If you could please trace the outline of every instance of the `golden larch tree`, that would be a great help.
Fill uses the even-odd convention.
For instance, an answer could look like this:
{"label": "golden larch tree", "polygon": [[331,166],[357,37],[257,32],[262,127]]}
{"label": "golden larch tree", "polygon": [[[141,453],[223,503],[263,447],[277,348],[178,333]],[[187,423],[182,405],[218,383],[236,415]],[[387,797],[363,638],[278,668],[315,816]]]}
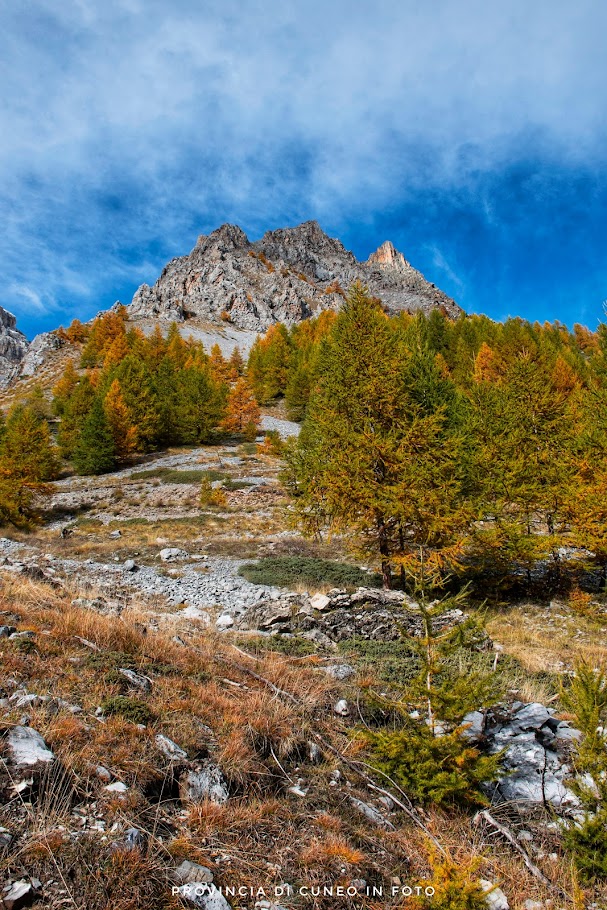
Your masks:
{"label": "golden larch tree", "polygon": [[108,425],[114,441],[115,455],[119,461],[123,461],[135,450],[137,443],[137,432],[132,420],[130,412],[125,402],[119,381],[115,379],[112,383],[104,399],[103,406]]}
{"label": "golden larch tree", "polygon": [[254,439],[259,429],[260,421],[260,411],[251,386],[245,378],[241,377],[236,381],[229,394],[227,406],[227,413],[222,423],[222,428],[227,432],[242,435],[249,439]]}

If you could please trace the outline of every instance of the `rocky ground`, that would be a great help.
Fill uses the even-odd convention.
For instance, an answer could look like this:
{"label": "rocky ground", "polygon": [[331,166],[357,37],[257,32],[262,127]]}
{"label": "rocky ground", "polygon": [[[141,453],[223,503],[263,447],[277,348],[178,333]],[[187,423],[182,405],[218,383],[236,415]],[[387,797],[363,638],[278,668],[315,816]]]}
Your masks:
{"label": "rocky ground", "polygon": [[[366,583],[340,588],[331,583],[279,585],[254,583],[238,573],[245,562],[277,556],[350,561],[338,541],[328,547],[305,541],[290,527],[276,459],[264,446],[235,444],[162,453],[102,478],[65,478],[56,484],[46,524],[33,534],[0,538],[0,734],[0,868],[4,873],[3,907],[72,907],[87,910],[198,907],[208,910],[247,908],[402,907],[411,887],[433,887],[429,870],[435,842],[456,861],[478,857],[477,875],[490,890],[486,905],[494,910],[538,910],[570,906],[571,875],[561,847],[560,826],[572,823],[581,807],[568,782],[578,733],[554,703],[555,674],[570,666],[563,642],[570,642],[575,621],[577,653],[598,654],[596,623],[564,604],[555,604],[545,625],[531,606],[494,614],[471,659],[492,665],[509,680],[508,698],[491,712],[470,714],[468,736],[489,752],[503,752],[504,777],[489,795],[490,815],[415,810],[394,783],[375,784],[359,754],[356,731],[370,722],[369,686],[387,689],[409,671],[400,632],[420,632],[414,603]],[[198,490],[205,476],[218,494],[212,505],[199,505]],[[297,429],[278,415],[267,415],[266,426],[287,435]],[[344,893],[309,895],[311,887],[345,888]],[[588,893],[584,906],[601,908],[601,895]],[[443,622],[456,625],[464,614],[453,610]],[[540,647],[546,652],[544,667],[532,666]],[[494,825],[495,821],[513,835],[515,847]]]}

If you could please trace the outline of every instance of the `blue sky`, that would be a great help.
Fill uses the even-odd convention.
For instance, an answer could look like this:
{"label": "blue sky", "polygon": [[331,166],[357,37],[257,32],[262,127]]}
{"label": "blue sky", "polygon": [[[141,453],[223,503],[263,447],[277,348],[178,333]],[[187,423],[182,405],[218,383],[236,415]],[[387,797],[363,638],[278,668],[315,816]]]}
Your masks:
{"label": "blue sky", "polygon": [[607,53],[607,5],[601,0],[509,0],[504,4],[475,0],[309,0],[305,3],[189,0],[30,0],[26,4],[0,0],[1,131],[0,160],[0,260],[3,278],[0,304],[18,315],[18,324],[29,336],[77,317],[87,319],[119,298],[127,304],[140,282],[153,282],[168,259],[189,252],[198,237],[227,221],[239,224],[253,240],[269,230],[314,218],[362,259],[388,238],[428,277],[471,312],[596,325],[607,297]]}

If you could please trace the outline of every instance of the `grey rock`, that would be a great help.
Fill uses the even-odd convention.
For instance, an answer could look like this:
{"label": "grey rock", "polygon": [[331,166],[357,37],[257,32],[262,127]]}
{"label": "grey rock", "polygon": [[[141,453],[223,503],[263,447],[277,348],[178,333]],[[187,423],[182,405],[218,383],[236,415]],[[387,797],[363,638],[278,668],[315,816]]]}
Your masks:
{"label": "grey rock", "polygon": [[354,676],[356,672],[354,668],[347,664],[336,664],[319,668],[329,676],[337,680],[342,681],[346,680]]}
{"label": "grey rock", "polygon": [[232,627],[234,624],[234,620],[233,616],[228,613],[222,613],[217,619],[215,624],[218,629],[226,629]]}
{"label": "grey rock", "polygon": [[157,734],[155,737],[155,743],[158,749],[171,761],[183,761],[187,760],[187,752],[170,739],[162,734]]}
{"label": "grey rock", "polygon": [[122,535],[121,531],[118,529],[109,533],[108,537],[111,539],[119,539]]}
{"label": "grey rock", "polygon": [[287,792],[291,794],[302,798],[307,795],[307,791],[300,786],[295,785],[287,788]]}
{"label": "grey rock", "polygon": [[188,771],[181,782],[180,791],[182,799],[191,802],[201,802],[207,799],[220,804],[226,802],[229,795],[227,785],[219,767],[209,761],[202,764],[199,768]]}
{"label": "grey rock", "polygon": [[486,893],[485,901],[489,910],[509,910],[509,903],[503,891],[488,880],[481,879],[480,884],[482,888]]}
{"label": "grey rock", "polygon": [[26,881],[18,881],[13,884],[8,892],[4,894],[3,901],[3,907],[7,910],[20,910],[33,904],[36,897],[36,893],[31,883]]}
{"label": "grey rock", "polygon": [[121,795],[127,792],[129,788],[127,785],[120,781],[117,781],[113,783],[106,786],[104,790],[110,793],[115,794]]}
{"label": "grey rock", "polygon": [[0,387],[6,387],[18,373],[29,346],[27,339],[16,327],[16,317],[0,306]]}
{"label": "grey rock", "polygon": [[203,866],[185,859],[174,871],[172,876],[175,881],[180,884],[193,883],[205,883],[209,884],[213,882],[213,874],[211,870]]}
{"label": "grey rock", "polygon": [[322,611],[330,607],[331,603],[331,599],[324,594],[320,593],[316,593],[310,600],[310,604],[313,609],[317,610]]}
{"label": "grey rock", "polygon": [[477,711],[473,711],[466,714],[463,719],[462,723],[469,725],[461,734],[463,738],[468,740],[473,743],[480,741],[483,736],[485,723],[485,716],[483,712]]}
{"label": "grey rock", "polygon": [[101,780],[106,783],[110,783],[112,776],[108,769],[101,765],[98,765],[95,770],[96,776]]}
{"label": "grey rock", "polygon": [[135,561],[132,559],[128,559],[124,562],[123,566],[126,571],[133,572],[137,571],[139,568]]}
{"label": "grey rock", "polygon": [[312,741],[308,741],[307,746],[308,758],[311,763],[317,764],[322,761],[322,754],[321,750],[317,744]]}
{"label": "grey rock", "polygon": [[532,703],[526,705],[515,713],[511,724],[514,729],[518,728],[520,731],[536,730],[540,729],[543,725],[552,720],[552,715],[545,706],[539,703]]}
{"label": "grey rock", "polygon": [[340,699],[334,706],[333,710],[335,714],[341,716],[345,716],[349,715],[350,711],[348,703],[346,699]]}
{"label": "grey rock", "polygon": [[35,639],[36,635],[35,631],[27,630],[23,630],[14,632],[9,635],[9,640],[16,640],[27,639],[31,640]]}
{"label": "grey rock", "polygon": [[8,848],[13,840],[13,836],[8,829],[0,826],[0,850]]}
{"label": "grey rock", "polygon": [[21,726],[16,726],[9,732],[6,741],[10,761],[17,768],[26,768],[53,761],[55,757],[53,752],[48,748],[41,735],[35,730],[29,727]]}
{"label": "grey rock", "polygon": [[394,831],[394,827],[390,821],[385,818],[376,808],[356,798],[352,797],[350,799],[350,804],[375,825],[384,828]]}
{"label": "grey rock", "polygon": [[507,802],[515,804],[522,810],[549,804],[559,813],[566,814],[580,810],[580,800],[565,784],[571,773],[563,755],[564,743],[558,749],[554,729],[558,731],[560,724],[544,706],[538,703],[528,705],[514,705],[514,710],[505,724],[501,719],[488,717],[484,734],[490,753],[504,752],[501,763],[507,774],[498,781],[493,797],[495,802]]}
{"label": "grey rock", "polygon": [[189,904],[202,910],[231,910],[231,906],[226,899],[216,887],[212,884],[194,882],[178,886],[178,892],[181,898]]}
{"label": "grey rock", "polygon": [[146,834],[133,826],[125,831],[124,848],[128,851],[135,851],[144,852],[147,850],[148,842],[148,838]]}
{"label": "grey rock", "polygon": [[44,364],[51,354],[58,350],[64,345],[64,341],[60,336],[53,332],[44,332],[35,336],[28,348],[21,362],[19,373],[21,377],[27,377],[34,376]]}
{"label": "grey rock", "polygon": [[0,638],[12,636],[11,635],[16,632],[16,628],[14,626],[6,625],[2,625],[0,628]]}
{"label": "grey rock", "polygon": [[162,548],[158,555],[160,559],[165,562],[186,559],[188,558],[188,553],[181,548],[173,547]]}
{"label": "grey rock", "polygon": [[131,685],[146,693],[150,692],[152,688],[152,684],[150,678],[126,668],[119,668],[119,672],[128,680]]}

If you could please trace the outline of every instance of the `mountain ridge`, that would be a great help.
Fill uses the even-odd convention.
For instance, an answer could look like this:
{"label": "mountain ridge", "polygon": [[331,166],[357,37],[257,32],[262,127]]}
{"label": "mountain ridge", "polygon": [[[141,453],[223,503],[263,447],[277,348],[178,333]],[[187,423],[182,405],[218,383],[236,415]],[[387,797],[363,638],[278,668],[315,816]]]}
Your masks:
{"label": "mountain ridge", "polygon": [[134,318],[155,318],[182,321],[195,317],[213,321],[226,320],[243,329],[264,331],[274,322],[283,322],[289,325],[315,315],[324,309],[339,307],[345,292],[354,281],[361,281],[391,312],[441,309],[454,318],[463,312],[459,306],[418,271],[387,240],[364,262],[359,261],[338,239],[329,237],[315,221],[307,221],[295,227],[267,231],[260,240],[252,242],[238,225],[224,224],[208,235],[201,235],[190,254],[172,259],[165,267],[154,285],[141,284],[127,309]]}
{"label": "mountain ridge", "polygon": [[[328,236],[313,219],[293,227],[268,230],[258,241],[251,241],[239,226],[225,223],[207,235],[200,235],[191,253],[173,258],[165,265],[153,286],[142,283],[127,306],[129,318],[148,329],[151,323],[182,323],[184,333],[225,335],[228,325],[233,335],[243,334],[242,350],[249,348],[256,333],[261,333],[279,321],[289,326],[329,309],[339,310],[350,284],[359,280],[382,302],[389,313],[440,310],[454,319],[464,310],[414,268],[390,241],[386,241],[364,261],[358,261],[339,239]],[[0,387],[7,387],[17,379],[35,376],[64,341],[54,332],[39,333],[31,342],[17,329],[15,316],[0,307]],[[114,311],[123,305],[118,301],[109,309]]]}

